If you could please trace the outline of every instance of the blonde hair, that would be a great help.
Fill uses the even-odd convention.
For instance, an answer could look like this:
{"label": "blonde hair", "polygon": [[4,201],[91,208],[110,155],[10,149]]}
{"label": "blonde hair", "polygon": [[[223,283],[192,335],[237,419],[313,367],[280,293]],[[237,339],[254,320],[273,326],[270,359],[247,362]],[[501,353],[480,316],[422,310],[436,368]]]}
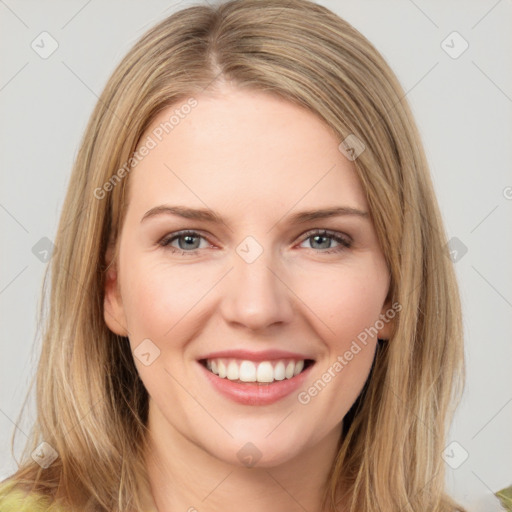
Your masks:
{"label": "blonde hair", "polygon": [[[450,512],[461,509],[444,491],[444,461],[445,432],[463,388],[464,370],[461,310],[454,270],[445,247],[447,241],[421,141],[401,85],[381,55],[361,33],[328,9],[305,0],[233,0],[214,6],[196,5],[172,14],[145,34],[115,69],[90,119],[74,166],[55,241],[56,248],[48,270],[51,275],[49,311],[44,324],[42,352],[37,372],[37,421],[20,469],[9,479],[26,489],[43,493],[73,509],[110,511],[142,510],[138,486],[148,484],[143,461],[146,447],[148,396],[134,364],[128,339],[114,334],[105,326],[103,305],[107,246],[115,247],[124,217],[129,176],[122,178],[98,199],[99,191],[130,158],[156,114],[226,80],[239,87],[268,92],[309,109],[325,121],[342,141],[353,133],[367,147],[354,162],[391,275],[389,297],[402,305],[391,339],[379,344],[372,371],[363,391],[345,419],[338,452],[325,491],[324,506],[335,512],[340,495],[348,512],[410,511]],[[28,455],[44,440],[60,455],[47,469],[42,469]]]}

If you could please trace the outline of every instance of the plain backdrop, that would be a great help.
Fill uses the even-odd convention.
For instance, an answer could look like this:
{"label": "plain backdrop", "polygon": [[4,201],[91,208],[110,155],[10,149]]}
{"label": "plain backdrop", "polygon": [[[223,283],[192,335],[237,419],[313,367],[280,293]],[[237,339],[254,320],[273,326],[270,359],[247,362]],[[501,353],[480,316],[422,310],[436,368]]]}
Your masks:
{"label": "plain backdrop", "polygon": [[[379,50],[400,79],[420,129],[451,244],[463,302],[468,376],[464,396],[447,439],[447,484],[449,492],[472,512],[501,510],[491,494],[512,483],[512,265],[512,61],[511,0],[446,1],[418,0],[328,0],[317,2],[335,11],[362,32]],[[111,72],[130,47],[151,25],[193,2],[105,0],[0,0],[0,225],[1,231],[0,298],[1,323],[0,390],[0,479],[9,475],[17,468],[9,450],[13,428],[19,428],[17,452],[25,440],[34,417],[34,399],[30,397],[28,415],[14,427],[36,365],[40,344],[36,334],[36,317],[45,264],[45,248],[53,241],[73,162],[90,113]]]}

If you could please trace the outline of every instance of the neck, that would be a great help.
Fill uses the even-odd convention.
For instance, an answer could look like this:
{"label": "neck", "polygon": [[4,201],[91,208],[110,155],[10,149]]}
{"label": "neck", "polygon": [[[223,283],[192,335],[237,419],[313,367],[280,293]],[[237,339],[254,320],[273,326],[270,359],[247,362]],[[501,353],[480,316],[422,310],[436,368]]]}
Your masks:
{"label": "neck", "polygon": [[272,467],[247,467],[230,464],[213,456],[169,424],[153,404],[150,407],[149,420],[150,449],[146,456],[146,464],[151,488],[145,498],[147,505],[144,512],[204,512],[233,512],[241,510],[248,512],[281,512],[285,510],[292,512],[326,512],[322,507],[323,492],[336,453],[341,432],[341,424],[318,443],[286,462]]}

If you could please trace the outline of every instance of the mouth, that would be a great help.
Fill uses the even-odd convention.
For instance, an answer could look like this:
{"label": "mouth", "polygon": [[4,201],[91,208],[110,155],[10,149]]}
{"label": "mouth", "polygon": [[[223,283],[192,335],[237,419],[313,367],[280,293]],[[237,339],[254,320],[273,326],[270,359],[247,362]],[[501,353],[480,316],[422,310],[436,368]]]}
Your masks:
{"label": "mouth", "polygon": [[304,372],[316,363],[311,359],[284,359],[260,361],[254,361],[241,359],[227,358],[214,358],[212,359],[201,359],[198,361],[206,370],[220,378],[225,379],[238,384],[245,384],[250,383],[264,386],[272,384],[276,382],[290,380]]}

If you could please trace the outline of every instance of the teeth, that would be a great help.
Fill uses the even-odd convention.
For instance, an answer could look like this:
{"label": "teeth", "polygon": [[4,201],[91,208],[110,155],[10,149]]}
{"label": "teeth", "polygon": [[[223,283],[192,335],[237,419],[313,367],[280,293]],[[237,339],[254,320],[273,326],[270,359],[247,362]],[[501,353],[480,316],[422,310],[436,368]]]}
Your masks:
{"label": "teeth", "polygon": [[234,361],[230,361],[227,368],[227,378],[230,380],[238,380],[239,378],[239,369],[238,364]]}
{"label": "teeth", "polygon": [[283,362],[279,361],[276,365],[274,369],[274,379],[277,380],[284,380],[285,376],[285,366]]}
{"label": "teeth", "polygon": [[273,382],[274,378],[274,371],[271,363],[267,361],[259,363],[257,370],[257,374],[256,379],[258,382],[269,382],[267,383]]}
{"label": "teeth", "polygon": [[256,372],[256,367],[254,363],[250,361],[242,361],[239,368],[239,379],[244,382],[255,382],[257,377]]}
{"label": "teeth", "polygon": [[293,360],[265,361],[257,363],[247,360],[223,359],[210,359],[206,361],[206,367],[213,373],[222,378],[226,378],[233,381],[269,383],[289,379],[301,373],[304,368],[304,360]]}
{"label": "teeth", "polygon": [[226,378],[227,374],[227,371],[226,366],[223,361],[219,360],[218,363],[218,373],[219,377],[224,378]]}
{"label": "teeth", "polygon": [[293,361],[292,361],[288,363],[288,364],[285,371],[285,377],[288,379],[292,378],[294,375],[295,365]]}

